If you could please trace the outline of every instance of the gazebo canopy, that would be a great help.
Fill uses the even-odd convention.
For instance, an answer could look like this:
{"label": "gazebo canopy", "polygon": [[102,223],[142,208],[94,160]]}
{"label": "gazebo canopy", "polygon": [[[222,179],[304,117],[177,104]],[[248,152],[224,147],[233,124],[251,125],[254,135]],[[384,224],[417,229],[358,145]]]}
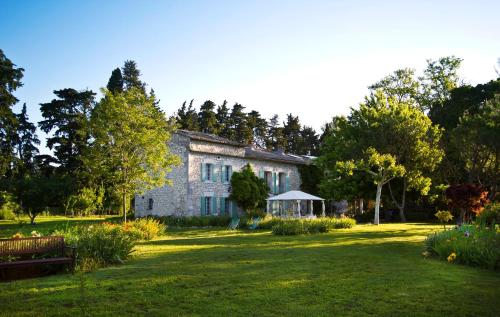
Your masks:
{"label": "gazebo canopy", "polygon": [[307,200],[316,200],[323,201],[325,200],[321,198],[301,191],[289,191],[272,197],[271,197],[266,200],[271,201],[288,201]]}

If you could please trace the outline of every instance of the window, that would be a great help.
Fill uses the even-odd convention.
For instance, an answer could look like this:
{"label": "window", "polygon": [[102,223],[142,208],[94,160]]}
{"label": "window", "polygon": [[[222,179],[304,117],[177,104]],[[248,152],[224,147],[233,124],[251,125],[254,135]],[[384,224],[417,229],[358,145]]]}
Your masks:
{"label": "window", "polygon": [[205,201],[205,214],[207,215],[211,215],[214,211],[212,209],[212,197],[204,197]]}
{"label": "window", "polygon": [[208,163],[201,163],[201,170],[200,168],[201,174],[201,180],[204,181],[213,181],[216,179],[214,175],[214,164]]}
{"label": "window", "polygon": [[287,183],[286,185],[286,174],[281,172],[280,171],[278,180],[279,184],[279,193],[283,193],[286,192],[287,188],[286,190]]}
{"label": "window", "polygon": [[230,182],[232,171],[232,167],[230,165],[226,165],[222,167],[222,181],[225,182]]}
{"label": "window", "polygon": [[272,174],[273,173],[269,171],[265,171],[264,174],[264,179],[269,188],[270,188],[272,194],[274,187]]}
{"label": "window", "polygon": [[212,164],[205,164],[205,170],[206,180],[209,180],[210,181],[212,177]]}
{"label": "window", "polygon": [[153,208],[154,200],[151,198],[149,198],[148,201],[148,210],[152,210]]}

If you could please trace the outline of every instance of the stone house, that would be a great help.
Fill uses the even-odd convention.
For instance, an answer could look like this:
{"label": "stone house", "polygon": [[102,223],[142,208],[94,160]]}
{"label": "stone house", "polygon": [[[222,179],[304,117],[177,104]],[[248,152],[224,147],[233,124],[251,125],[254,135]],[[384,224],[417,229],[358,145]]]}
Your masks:
{"label": "stone house", "polygon": [[168,177],[173,180],[173,185],[150,190],[141,195],[136,195],[134,201],[135,215],[141,217],[150,215],[159,216],[166,216],[170,215],[181,216],[220,215],[226,214],[234,216],[242,212],[236,204],[228,199],[231,190],[230,185],[232,171],[238,171],[249,163],[255,173],[267,183],[271,191],[271,196],[291,190],[299,190],[301,181],[298,169],[298,165],[311,163],[309,157],[285,153],[281,151],[270,151],[252,146],[248,146],[211,134],[182,130],[178,130],[172,137],[169,145],[171,152],[181,157],[182,165],[174,168]]}

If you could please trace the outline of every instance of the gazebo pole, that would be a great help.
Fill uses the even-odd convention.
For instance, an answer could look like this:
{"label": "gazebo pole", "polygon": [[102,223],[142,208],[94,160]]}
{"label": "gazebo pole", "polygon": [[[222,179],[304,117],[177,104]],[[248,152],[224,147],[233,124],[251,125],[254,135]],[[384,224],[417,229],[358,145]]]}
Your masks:
{"label": "gazebo pole", "polygon": [[323,199],[322,202],[322,217],[325,217],[325,203]]}
{"label": "gazebo pole", "polygon": [[312,217],[314,215],[313,212],[313,202],[314,201],[310,200],[310,216]]}
{"label": "gazebo pole", "polygon": [[299,219],[301,216],[301,209],[300,200],[297,200],[298,211]]}

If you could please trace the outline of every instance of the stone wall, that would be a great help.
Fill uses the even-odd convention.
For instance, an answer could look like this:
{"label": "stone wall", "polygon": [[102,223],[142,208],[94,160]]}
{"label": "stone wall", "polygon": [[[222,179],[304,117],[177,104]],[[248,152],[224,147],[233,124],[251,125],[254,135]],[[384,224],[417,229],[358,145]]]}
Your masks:
{"label": "stone wall", "polygon": [[[189,140],[189,138],[175,134],[170,143],[171,151],[182,158],[183,165],[174,169],[169,176],[173,182],[173,186],[166,186],[148,191],[142,195],[137,195],[135,201],[135,213],[138,217],[150,215],[163,216],[171,215],[184,216],[196,216],[201,215],[201,204],[200,197],[207,196],[214,197],[228,197],[230,184],[222,182],[219,173],[216,181],[201,181],[201,167],[203,163],[213,163],[220,174],[220,165],[230,165],[233,172],[240,170],[249,162],[257,176],[260,170],[281,173],[286,173],[289,177],[289,190],[300,190],[300,177],[297,166],[293,164],[262,160],[244,158],[244,148],[236,146]],[[148,210],[148,200],[153,198],[153,208]],[[217,211],[221,208],[217,205]]]}
{"label": "stone wall", "polygon": [[[172,153],[181,156],[182,166],[174,167],[172,171],[167,177],[172,180],[172,185],[167,185],[147,191],[140,195],[135,196],[134,212],[137,217],[141,217],[149,215],[161,216],[169,214],[183,214],[187,209],[187,188],[188,164],[185,163],[188,161],[188,154],[189,138],[174,133],[169,143],[169,147]],[[153,199],[153,208],[148,210],[149,199]]]}

